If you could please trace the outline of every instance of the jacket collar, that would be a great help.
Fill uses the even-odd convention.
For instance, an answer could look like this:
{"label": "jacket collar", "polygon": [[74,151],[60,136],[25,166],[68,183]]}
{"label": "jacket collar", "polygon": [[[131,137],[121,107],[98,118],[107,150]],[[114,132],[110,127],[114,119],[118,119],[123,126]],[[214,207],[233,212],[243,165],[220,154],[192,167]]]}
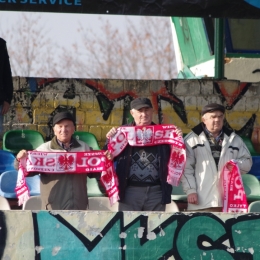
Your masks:
{"label": "jacket collar", "polygon": [[[204,133],[203,124],[204,123],[201,123],[199,124],[193,128],[192,129],[193,132],[199,136],[203,131]],[[224,133],[225,134],[228,136],[230,136],[233,132],[234,131],[227,128],[228,127],[223,126],[222,130]]]}
{"label": "jacket collar", "polygon": [[[135,121],[133,121],[129,124],[127,125],[135,126],[136,126],[136,125]],[[150,125],[157,125],[153,122],[152,121]]]}
{"label": "jacket collar", "polygon": [[[56,137],[55,135],[51,141],[50,148],[56,150],[60,149],[61,147],[58,142]],[[71,142],[72,143],[71,148],[79,148],[81,146],[78,142],[74,137],[72,137]]]}

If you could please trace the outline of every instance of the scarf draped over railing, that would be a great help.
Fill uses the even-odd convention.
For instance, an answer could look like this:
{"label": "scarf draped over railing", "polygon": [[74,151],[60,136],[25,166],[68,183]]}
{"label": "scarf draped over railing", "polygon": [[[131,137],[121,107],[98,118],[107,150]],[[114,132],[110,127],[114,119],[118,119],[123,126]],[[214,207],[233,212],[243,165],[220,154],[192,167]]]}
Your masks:
{"label": "scarf draped over railing", "polygon": [[26,158],[21,159],[19,165],[17,182],[15,190],[18,198],[18,204],[21,205],[29,198],[29,192],[28,187],[26,184],[25,177],[30,173],[35,172],[51,174],[85,174],[98,172],[102,172],[103,177],[102,182],[110,199],[111,204],[115,203],[118,199],[117,178],[115,174],[113,163],[104,155],[105,151],[74,152],[48,152],[32,151],[28,151]]}
{"label": "scarf draped over railing", "polygon": [[228,162],[227,162],[223,168],[221,174],[223,189],[223,207],[222,211],[225,212],[240,212],[244,213],[248,212],[248,205],[242,179],[239,168],[236,162],[232,160]]}
{"label": "scarf draped over railing", "polygon": [[177,135],[176,130],[176,126],[172,125],[150,125],[148,126],[123,126],[118,128],[117,132],[114,136],[110,138],[108,145],[108,149],[114,157],[120,154],[128,144],[131,146],[151,146],[156,145],[167,144],[171,145],[171,149],[170,158],[168,162],[168,169],[167,182],[173,186],[178,186],[179,182],[185,166],[186,160],[186,154],[185,147],[182,136]]}

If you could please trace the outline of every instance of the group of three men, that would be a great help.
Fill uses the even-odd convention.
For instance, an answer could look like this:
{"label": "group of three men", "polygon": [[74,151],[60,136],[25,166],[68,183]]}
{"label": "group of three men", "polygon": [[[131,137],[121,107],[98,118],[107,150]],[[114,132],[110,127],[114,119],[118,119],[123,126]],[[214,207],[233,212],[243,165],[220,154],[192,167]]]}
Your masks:
{"label": "group of three men", "polygon": [[[183,188],[187,195],[188,210],[220,211],[223,205],[222,196],[222,189],[220,185],[221,171],[227,162],[235,160],[242,174],[249,172],[252,165],[251,155],[241,138],[224,126],[225,107],[219,104],[213,103],[205,106],[202,110],[202,122],[195,126],[189,134],[184,138],[186,149],[186,165],[181,180]],[[171,148],[169,144],[165,144],[150,146],[132,146],[128,144],[120,154],[114,158],[110,152],[105,153],[107,157],[115,162],[118,181],[119,195],[119,210],[158,211],[164,211],[166,204],[171,203],[172,186],[167,182],[168,174],[168,162],[170,158]],[[85,174],[51,174],[41,173],[41,187],[42,209],[72,209],[85,210],[88,206],[88,201]],[[75,120],[69,112],[62,112],[55,115],[53,119],[53,128],[55,136],[52,140],[40,146],[35,150],[47,152],[72,152],[89,151],[90,147],[85,143],[72,137],[76,124]],[[0,38],[0,133],[2,133],[3,117],[9,109],[13,93],[12,75],[5,41]],[[152,122],[153,110],[151,102],[148,98],[137,98],[131,102],[131,108],[130,112],[134,120],[130,126],[143,126],[156,125]],[[108,149],[109,141],[117,132],[117,128],[112,128],[107,134],[107,140],[104,150]],[[27,156],[27,152],[23,150],[17,153],[16,168],[20,159]],[[177,126],[176,134],[182,137],[182,131]]]}
{"label": "group of three men", "polygon": [[[186,148],[186,164],[181,179],[183,190],[187,193],[188,210],[195,211],[221,211],[223,204],[220,183],[220,174],[223,167],[228,161],[235,160],[242,174],[249,172],[252,165],[252,159],[249,151],[241,138],[224,126],[225,108],[221,104],[212,103],[203,107],[201,114],[202,122],[195,126],[190,133],[185,136],[184,140]],[[106,152],[106,156],[115,163],[118,180],[119,196],[119,211],[164,211],[167,203],[171,203],[172,186],[167,182],[168,170],[167,166],[170,156],[171,145],[167,144],[148,146],[130,146],[128,143],[121,153],[114,158],[110,152]],[[85,210],[88,206],[88,201],[85,174],[50,174],[42,173],[41,178],[41,187],[42,209],[52,209]],[[69,112],[60,112],[54,116],[53,121],[54,138],[36,149],[38,151],[72,152],[87,151],[91,149],[87,144],[72,137],[75,130],[75,120]],[[131,103],[131,108],[130,112],[134,120],[129,126],[144,126],[156,125],[152,122],[153,110],[151,102],[148,98],[136,98]],[[116,134],[118,129],[114,127],[106,135],[107,141],[103,149],[107,150],[111,138]],[[17,154],[16,167],[21,158],[27,155],[27,151],[23,150]],[[182,131],[177,126],[176,134],[182,137]]]}

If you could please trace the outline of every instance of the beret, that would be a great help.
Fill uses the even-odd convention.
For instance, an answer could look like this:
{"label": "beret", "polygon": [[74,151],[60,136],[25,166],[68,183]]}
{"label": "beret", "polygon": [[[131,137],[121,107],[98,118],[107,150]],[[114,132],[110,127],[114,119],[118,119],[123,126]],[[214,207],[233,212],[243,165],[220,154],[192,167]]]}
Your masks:
{"label": "beret", "polygon": [[224,114],[225,112],[225,107],[222,105],[215,103],[210,103],[212,104],[208,104],[204,106],[201,112],[201,114],[202,116],[207,113],[209,112],[220,111]]}
{"label": "beret", "polygon": [[59,122],[60,121],[65,119],[70,120],[75,124],[73,125],[76,125],[75,120],[73,116],[70,112],[64,111],[66,112],[60,112],[56,114],[53,118],[53,126]]}
{"label": "beret", "polygon": [[137,98],[132,101],[131,102],[130,107],[131,105],[131,109],[136,109],[136,110],[140,109],[144,107],[148,107],[153,108],[151,103],[150,99],[146,98]]}

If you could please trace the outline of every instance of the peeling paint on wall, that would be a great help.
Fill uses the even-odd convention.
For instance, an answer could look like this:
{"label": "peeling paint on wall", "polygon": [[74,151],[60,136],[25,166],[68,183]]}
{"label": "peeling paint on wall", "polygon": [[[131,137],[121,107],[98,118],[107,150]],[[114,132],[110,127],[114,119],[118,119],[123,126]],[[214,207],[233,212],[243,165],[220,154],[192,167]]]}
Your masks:
{"label": "peeling paint on wall", "polygon": [[15,210],[1,212],[0,227],[6,227],[7,236],[1,236],[0,249],[1,259],[39,259],[43,260],[58,259],[62,260],[71,259],[102,259],[125,260],[138,259],[149,260],[153,259],[198,260],[205,259],[224,260],[228,259],[240,260],[260,258],[260,244],[259,240],[260,222],[260,215],[249,213],[245,214],[211,213],[194,213],[134,212],[109,212],[87,211],[40,211],[36,212]]}

